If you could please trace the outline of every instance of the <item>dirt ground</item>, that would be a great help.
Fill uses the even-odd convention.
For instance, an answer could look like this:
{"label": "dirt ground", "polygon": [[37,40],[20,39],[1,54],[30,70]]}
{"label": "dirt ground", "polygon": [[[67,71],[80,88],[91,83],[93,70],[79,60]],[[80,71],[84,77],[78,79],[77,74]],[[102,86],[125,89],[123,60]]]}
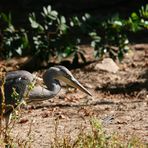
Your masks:
{"label": "dirt ground", "polygon": [[[16,137],[21,141],[29,139],[31,142],[31,147],[34,148],[40,147],[41,148],[48,148],[53,140],[55,136],[55,122],[58,118],[58,124],[57,134],[61,137],[68,134],[73,138],[79,133],[80,127],[86,127],[88,130],[90,126],[89,122],[91,118],[95,118],[102,122],[103,127],[107,133],[119,133],[119,135],[123,136],[127,139],[134,135],[139,138],[144,142],[148,143],[148,45],[136,45],[132,48],[135,52],[132,51],[128,53],[122,63],[118,63],[119,69],[118,73],[113,73],[96,69],[96,65],[101,61],[96,61],[82,68],[78,68],[71,71],[76,78],[94,95],[92,97],[88,96],[80,91],[70,88],[69,90],[63,83],[63,87],[61,91],[55,98],[41,103],[36,105],[29,105],[27,109],[26,108],[22,109],[11,131],[12,137]],[[90,56],[92,55],[91,51],[89,47],[85,47],[87,52],[86,58],[91,60]]]}

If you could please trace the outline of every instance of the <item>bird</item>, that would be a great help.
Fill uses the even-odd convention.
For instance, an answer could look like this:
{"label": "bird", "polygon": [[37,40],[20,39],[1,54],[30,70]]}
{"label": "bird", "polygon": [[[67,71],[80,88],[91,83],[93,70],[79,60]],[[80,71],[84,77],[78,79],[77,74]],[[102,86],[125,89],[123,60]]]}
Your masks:
{"label": "bird", "polygon": [[[14,110],[23,100],[23,98],[28,86],[32,83],[35,78],[35,76],[29,72],[24,70],[19,70],[17,71],[7,72],[3,81],[1,78],[0,82],[1,86],[0,97],[0,110],[1,120],[4,117],[6,121],[6,129],[7,129],[9,121],[10,121],[10,116],[11,114]],[[2,91],[2,86],[4,90]],[[4,84],[3,86],[3,82],[4,80]]]}
{"label": "bird", "polygon": [[[20,70],[9,72],[6,74],[4,88],[5,107],[4,111],[3,116],[6,120],[6,125],[7,127],[10,120],[10,116],[14,109],[15,108],[24,100],[24,95],[28,93],[28,97],[27,101],[28,103],[42,101],[52,98],[57,95],[60,91],[61,90],[61,86],[60,81],[62,81],[71,86],[75,88],[77,88],[88,95],[92,96],[92,94],[83,86],[80,83],[72,74],[66,67],[60,65],[58,66],[50,67],[50,68],[46,70],[43,74],[42,79],[37,77],[29,72],[24,70]],[[46,86],[40,85],[35,86],[27,92],[29,87],[28,86],[33,83],[35,79],[42,80]],[[2,97],[3,97],[2,93],[0,93],[0,114],[2,114]]]}
{"label": "bird", "polygon": [[32,102],[37,101],[41,101],[52,98],[57,95],[60,91],[61,90],[61,86],[60,81],[62,81],[71,86],[75,88],[77,88],[83,92],[90,96],[92,96],[92,94],[81,84],[80,83],[72,74],[66,67],[60,65],[60,66],[51,67],[47,70],[45,72],[43,75],[43,81],[46,87],[42,86],[37,86],[32,89],[29,95],[29,101]]}

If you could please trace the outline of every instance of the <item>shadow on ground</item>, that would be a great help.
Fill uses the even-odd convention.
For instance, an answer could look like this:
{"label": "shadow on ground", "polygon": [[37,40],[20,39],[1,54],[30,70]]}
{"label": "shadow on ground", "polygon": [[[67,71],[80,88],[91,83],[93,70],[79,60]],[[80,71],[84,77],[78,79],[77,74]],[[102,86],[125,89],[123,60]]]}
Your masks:
{"label": "shadow on ground", "polygon": [[[96,87],[96,91],[108,92],[112,94],[126,94],[131,95],[135,92],[139,92],[143,90],[144,90],[148,91],[148,68],[143,74],[139,76],[140,81],[138,80],[134,82],[130,82],[126,84],[121,84],[117,83],[111,84],[106,84],[101,87]],[[141,81],[142,80],[144,81]]]}

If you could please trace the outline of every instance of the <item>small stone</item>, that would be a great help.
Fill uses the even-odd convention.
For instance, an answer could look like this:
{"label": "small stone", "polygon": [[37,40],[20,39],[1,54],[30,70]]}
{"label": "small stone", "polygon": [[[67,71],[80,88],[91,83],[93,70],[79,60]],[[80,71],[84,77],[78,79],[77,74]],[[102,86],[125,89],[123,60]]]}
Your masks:
{"label": "small stone", "polygon": [[95,69],[99,70],[97,69],[99,69],[109,72],[116,73],[119,69],[119,68],[115,62],[110,58],[106,58],[101,62],[103,63],[98,63],[95,67]]}
{"label": "small stone", "polygon": [[23,124],[29,121],[27,118],[24,118],[20,119],[21,120],[17,123]]}

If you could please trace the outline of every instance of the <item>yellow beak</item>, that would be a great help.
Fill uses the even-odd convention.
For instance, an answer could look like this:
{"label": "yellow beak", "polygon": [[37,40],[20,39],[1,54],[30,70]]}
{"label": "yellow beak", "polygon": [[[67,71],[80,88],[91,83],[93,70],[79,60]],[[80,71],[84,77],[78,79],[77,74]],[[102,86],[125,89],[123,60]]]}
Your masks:
{"label": "yellow beak", "polygon": [[66,77],[62,76],[61,76],[59,77],[58,78],[58,79],[63,81],[67,84],[75,88],[77,88],[83,92],[91,96],[93,95],[84,87],[73,77],[70,78],[70,79]]}

